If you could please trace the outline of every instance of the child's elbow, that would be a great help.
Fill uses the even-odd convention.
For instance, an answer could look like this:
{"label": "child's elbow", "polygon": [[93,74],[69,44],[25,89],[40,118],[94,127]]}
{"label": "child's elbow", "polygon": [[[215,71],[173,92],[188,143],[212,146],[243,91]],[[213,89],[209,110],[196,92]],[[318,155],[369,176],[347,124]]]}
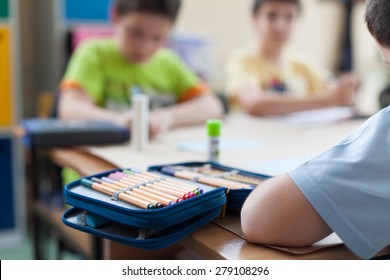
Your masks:
{"label": "child's elbow", "polygon": [[56,107],[57,115],[58,118],[62,120],[66,120],[69,119],[70,110],[69,109],[69,102],[67,99],[67,97],[62,97],[64,98],[60,98]]}
{"label": "child's elbow", "polygon": [[246,112],[250,115],[253,116],[257,116],[261,115],[261,114],[258,109],[257,107],[256,109],[256,107],[252,105],[249,105],[245,107]]}
{"label": "child's elbow", "polygon": [[252,194],[247,200],[244,204],[241,213],[241,225],[242,231],[246,240],[251,243],[262,244],[274,244],[275,239],[278,235],[278,224],[272,220],[272,212],[269,208],[269,200],[264,192],[260,191]]}
{"label": "child's elbow", "polygon": [[208,104],[208,109],[210,113],[212,118],[222,118],[224,115],[224,107],[222,103],[219,99],[219,98],[213,95],[209,95],[205,96],[205,103]]}
{"label": "child's elbow", "polygon": [[245,111],[250,115],[253,116],[262,116],[266,115],[266,113],[262,106],[258,106],[260,105],[256,103],[250,103],[252,104],[247,104],[244,106],[243,106]]}
{"label": "child's elbow", "polygon": [[240,101],[239,99],[239,104],[244,111],[248,114],[252,116],[262,116],[266,115],[266,106],[260,101],[256,99],[256,100],[241,99]]}
{"label": "child's elbow", "polygon": [[257,226],[255,226],[259,223],[255,220],[253,210],[252,212],[249,206],[248,208],[245,204],[241,212],[241,226],[243,234],[246,240],[247,241],[251,243],[263,243],[261,236],[262,235],[261,231],[259,231]]}
{"label": "child's elbow", "polygon": [[245,219],[242,215],[241,222],[241,226],[244,237],[246,240],[247,241],[251,243],[258,243],[257,240],[257,235],[252,223],[247,219]]}

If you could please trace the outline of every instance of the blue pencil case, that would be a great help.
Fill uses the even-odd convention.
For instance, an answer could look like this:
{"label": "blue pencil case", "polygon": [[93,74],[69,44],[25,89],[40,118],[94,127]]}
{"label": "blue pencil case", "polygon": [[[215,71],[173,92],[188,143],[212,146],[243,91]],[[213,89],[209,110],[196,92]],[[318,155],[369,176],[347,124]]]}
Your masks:
{"label": "blue pencil case", "polygon": [[[157,176],[150,173],[143,173],[130,169],[118,169],[86,177],[71,183],[65,187],[64,192],[65,202],[73,207],[64,213],[62,219],[66,225],[81,231],[130,246],[146,249],[158,249],[170,246],[202,226],[218,218],[227,201],[227,188],[215,188],[194,182],[190,182],[161,174]],[[177,190],[172,186],[186,186],[194,191],[191,197],[187,191],[180,192],[183,196],[168,204],[166,197],[171,197]],[[151,199],[156,192],[165,200],[165,205],[155,208],[159,203]],[[116,181],[112,180],[114,174],[122,174],[122,179]],[[132,203],[148,200],[148,207]],[[135,174],[125,176],[124,170]],[[154,193],[149,193],[150,197],[145,197],[145,191]],[[150,178],[140,178],[143,176],[150,176]],[[138,181],[133,184],[131,180]]]}
{"label": "blue pencil case", "polygon": [[[204,174],[202,174],[210,178],[222,178],[228,180],[232,177],[246,178],[253,181],[251,183],[247,182],[248,188],[229,189],[228,193],[226,209],[240,211],[245,201],[254,188],[256,188],[258,184],[272,177],[271,176],[255,173],[232,167],[223,165],[213,162],[182,162],[184,163],[179,163],[164,165],[158,165],[149,167],[148,171],[158,174],[163,174],[167,176],[174,176],[174,170],[184,170],[196,172],[201,172],[202,169],[211,171]],[[199,177],[192,179],[186,179],[190,181],[199,181]]]}

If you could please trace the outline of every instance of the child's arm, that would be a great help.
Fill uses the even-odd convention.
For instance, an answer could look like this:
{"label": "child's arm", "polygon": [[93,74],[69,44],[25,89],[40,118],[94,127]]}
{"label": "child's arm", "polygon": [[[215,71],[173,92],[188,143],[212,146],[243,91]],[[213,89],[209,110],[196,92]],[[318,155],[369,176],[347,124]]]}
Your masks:
{"label": "child's arm", "polygon": [[109,121],[115,123],[124,127],[130,127],[132,116],[131,112],[121,113],[115,112],[102,108],[98,107],[93,101],[90,95],[80,90],[69,90],[61,93],[60,101],[58,105],[58,110],[60,119],[71,121],[76,120],[100,120]]}
{"label": "child's arm", "polygon": [[331,230],[317,213],[303,194],[288,175],[286,174],[267,181],[255,189],[245,202],[241,214],[241,221],[243,232],[248,242],[279,246],[296,247],[307,246],[321,240],[330,234]]}
{"label": "child's arm", "polygon": [[[150,117],[150,125],[151,135],[154,136],[175,127],[190,125],[203,124],[207,119],[212,118],[222,117],[223,113],[222,105],[214,95],[208,94],[174,106],[153,111]],[[61,93],[59,108],[59,117],[64,120],[101,120],[110,121],[124,127],[130,127],[132,119],[132,112],[128,112],[120,113],[111,111],[97,106],[89,95],[82,91],[71,90]]]}
{"label": "child's arm", "polygon": [[271,115],[280,115],[300,111],[330,107],[335,106],[347,106],[352,105],[355,97],[358,85],[357,81],[352,78],[344,78],[337,82],[331,83],[323,94],[319,94],[314,97],[303,99],[299,99],[287,96],[269,96],[262,94],[259,88],[251,86],[243,86],[237,90],[237,99],[240,105],[249,113],[256,116]]}
{"label": "child's arm", "polygon": [[176,127],[194,125],[204,124],[207,119],[214,118],[219,118],[223,116],[223,106],[216,96],[212,94],[206,94],[188,101],[170,107],[157,110],[152,113],[151,118],[151,133],[154,135]]}

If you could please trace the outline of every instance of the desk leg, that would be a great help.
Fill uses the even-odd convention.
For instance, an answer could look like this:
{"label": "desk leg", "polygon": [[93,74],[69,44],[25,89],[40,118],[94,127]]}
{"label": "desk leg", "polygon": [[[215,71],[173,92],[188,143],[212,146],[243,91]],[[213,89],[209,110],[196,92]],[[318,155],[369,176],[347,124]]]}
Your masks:
{"label": "desk leg", "polygon": [[103,258],[103,241],[101,238],[93,236],[92,241],[92,256],[93,260],[102,260]]}
{"label": "desk leg", "polygon": [[38,159],[37,150],[33,149],[29,151],[30,161],[29,172],[28,172],[30,180],[29,199],[29,218],[31,221],[32,232],[32,236],[34,252],[34,259],[39,260],[44,260],[44,255],[42,249],[41,238],[41,234],[40,229],[41,231],[40,219],[34,208],[34,204],[39,198],[39,177],[37,165],[38,165]]}
{"label": "desk leg", "polygon": [[44,256],[42,248],[41,239],[41,228],[40,221],[39,217],[35,214],[33,214],[32,223],[33,230],[32,233],[33,244],[34,254],[34,259],[37,260],[44,260]]}

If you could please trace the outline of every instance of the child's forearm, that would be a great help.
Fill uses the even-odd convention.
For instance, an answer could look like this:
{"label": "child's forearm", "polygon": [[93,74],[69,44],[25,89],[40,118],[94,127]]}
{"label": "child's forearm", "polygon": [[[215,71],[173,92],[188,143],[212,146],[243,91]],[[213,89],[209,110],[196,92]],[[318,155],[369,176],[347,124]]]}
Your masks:
{"label": "child's forearm", "polygon": [[264,182],[252,192],[245,202],[241,212],[241,226],[246,240],[250,242],[271,245],[290,247],[297,247],[308,246],[328,236],[332,231],[316,211],[292,179],[286,174],[282,174]]}
{"label": "child's forearm", "polygon": [[295,98],[285,97],[260,97],[248,102],[242,102],[241,106],[242,105],[246,111],[252,115],[258,116],[273,115],[281,115],[306,110],[323,108],[328,107],[332,105],[329,98],[323,97],[318,97],[309,99],[301,100]]}
{"label": "child's forearm", "polygon": [[167,109],[171,116],[172,120],[172,126],[175,127],[191,125],[203,124],[207,119],[214,118],[219,118],[223,116],[223,107],[221,103],[215,95],[209,94],[171,107]]}
{"label": "child's forearm", "polygon": [[305,99],[300,99],[290,96],[268,95],[260,90],[258,87],[246,86],[241,87],[237,92],[238,103],[249,113],[256,116],[273,115],[281,115],[306,110],[317,109],[334,106],[349,106],[353,104],[357,90],[357,86],[355,82],[352,82],[347,79],[341,81],[328,84],[324,91]]}
{"label": "child's forearm", "polygon": [[82,120],[97,120],[108,121],[124,126],[130,125],[130,120],[121,113],[115,112],[102,108],[98,107],[86,93],[75,91],[70,91],[61,94],[60,103],[59,101],[58,108],[59,118],[65,120],[69,121]]}

